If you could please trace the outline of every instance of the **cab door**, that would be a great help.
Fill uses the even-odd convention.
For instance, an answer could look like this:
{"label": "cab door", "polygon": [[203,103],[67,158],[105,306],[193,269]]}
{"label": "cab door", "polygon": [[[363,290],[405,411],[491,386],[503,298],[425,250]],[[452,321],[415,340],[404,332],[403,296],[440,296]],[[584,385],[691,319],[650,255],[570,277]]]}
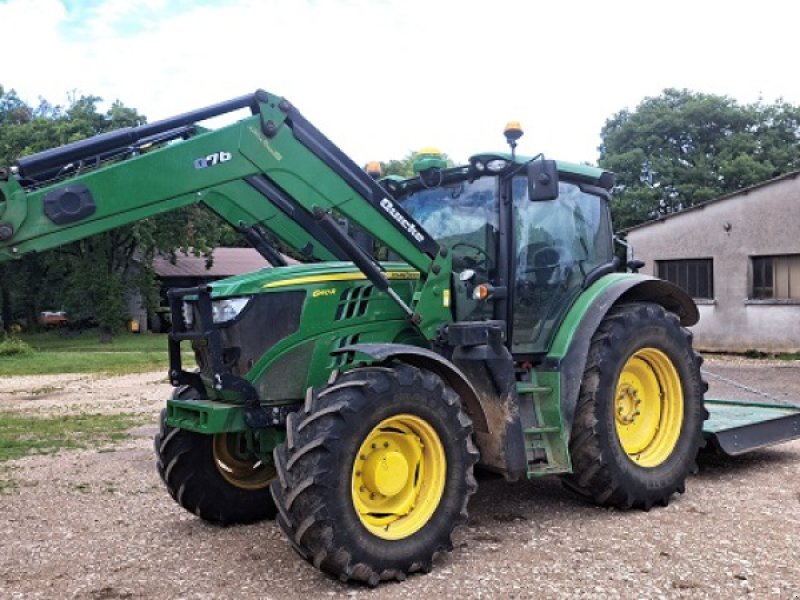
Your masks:
{"label": "cab door", "polygon": [[555,200],[530,201],[526,177],[518,176],[511,181],[513,239],[511,255],[513,270],[511,300],[511,328],[512,352],[516,354],[538,354],[547,352],[564,317],[583,289],[584,283],[596,270],[610,265],[613,259],[612,232],[607,197],[602,191],[563,179],[559,183],[559,196]]}

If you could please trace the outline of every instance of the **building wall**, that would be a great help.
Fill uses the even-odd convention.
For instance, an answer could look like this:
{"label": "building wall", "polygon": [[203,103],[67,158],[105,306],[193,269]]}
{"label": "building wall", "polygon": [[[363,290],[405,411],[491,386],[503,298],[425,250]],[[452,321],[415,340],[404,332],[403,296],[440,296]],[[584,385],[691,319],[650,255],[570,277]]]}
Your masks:
{"label": "building wall", "polygon": [[655,260],[713,258],[714,299],[709,301],[698,300],[701,321],[693,328],[696,346],[702,350],[742,352],[751,349],[769,352],[800,352],[800,303],[793,301],[748,300],[752,276],[750,256],[800,254],[800,175],[795,174],[647,225],[628,231],[628,242],[633,246],[635,257],[647,262],[641,273],[655,274]]}

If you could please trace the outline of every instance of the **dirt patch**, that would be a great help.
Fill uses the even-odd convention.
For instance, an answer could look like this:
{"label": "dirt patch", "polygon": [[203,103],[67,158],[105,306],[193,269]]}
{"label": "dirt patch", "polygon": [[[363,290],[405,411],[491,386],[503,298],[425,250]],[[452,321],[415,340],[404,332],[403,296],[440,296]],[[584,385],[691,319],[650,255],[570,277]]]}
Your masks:
{"label": "dirt patch", "polygon": [[[689,479],[687,493],[666,507],[646,512],[621,512],[587,505],[563,489],[555,478],[510,484],[490,476],[482,477],[470,505],[470,521],[455,534],[455,552],[439,557],[431,574],[373,590],[343,585],[317,572],[294,554],[274,523],[223,528],[208,525],[174,504],[155,473],[152,443],[157,414],[171,390],[162,372],[109,378],[86,375],[19,377],[0,381],[0,409],[45,414],[70,414],[84,412],[136,412],[153,416],[151,424],[135,430],[133,439],[113,447],[28,458],[0,465],[0,597],[148,598],[153,597],[269,598],[372,597],[610,597],[800,597],[800,441],[730,459],[701,455],[699,474]],[[800,399],[800,365],[715,357],[707,360],[704,369],[780,398]],[[744,390],[708,376],[715,397],[742,398]]]}

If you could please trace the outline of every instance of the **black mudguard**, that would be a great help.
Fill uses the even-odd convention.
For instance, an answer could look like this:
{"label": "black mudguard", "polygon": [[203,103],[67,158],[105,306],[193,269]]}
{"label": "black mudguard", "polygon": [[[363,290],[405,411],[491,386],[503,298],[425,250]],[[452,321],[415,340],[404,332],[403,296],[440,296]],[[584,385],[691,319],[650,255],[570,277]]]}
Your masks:
{"label": "black mudguard", "polygon": [[472,420],[475,431],[488,431],[487,420],[480,403],[478,393],[466,375],[451,362],[436,352],[415,346],[403,344],[363,343],[348,346],[335,350],[332,354],[340,354],[350,352],[356,352],[369,356],[377,362],[384,362],[390,359],[394,359],[421,368],[429,370],[437,374],[451,387],[457,392],[464,402],[465,410]]}
{"label": "black mudguard", "polygon": [[465,410],[472,420],[476,442],[481,453],[480,464],[492,470],[500,472],[510,479],[515,479],[525,474],[527,466],[522,428],[520,422],[512,357],[504,345],[498,350],[487,345],[456,348],[452,362],[436,352],[410,345],[369,343],[353,345],[339,349],[335,353],[354,352],[365,354],[380,363],[392,359],[435,372],[460,395],[463,401]]}

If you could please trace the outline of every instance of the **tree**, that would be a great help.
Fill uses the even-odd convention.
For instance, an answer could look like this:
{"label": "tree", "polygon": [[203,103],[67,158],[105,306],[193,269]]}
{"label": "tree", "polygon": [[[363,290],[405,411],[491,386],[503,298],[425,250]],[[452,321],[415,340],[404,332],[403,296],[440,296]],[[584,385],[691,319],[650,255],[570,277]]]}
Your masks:
{"label": "tree", "polygon": [[770,105],[759,102],[743,105],[728,97],[693,92],[686,90],[666,89],[660,96],[645,98],[634,111],[623,109],[607,120],[602,130],[599,165],[616,173],[618,186],[612,205],[617,227],[626,227],[665,214],[674,212],[800,168],[800,108],[780,100]]}
{"label": "tree", "polygon": [[[229,236],[229,228],[207,212],[194,206],[128,225],[45,253],[25,256],[11,264],[0,265],[0,298],[4,323],[7,328],[13,316],[20,316],[23,311],[29,327],[36,327],[38,311],[49,308],[66,309],[73,319],[92,318],[98,322],[106,338],[123,327],[127,317],[125,299],[134,289],[140,292],[150,309],[157,300],[157,286],[151,267],[154,254],[160,252],[172,255],[179,249],[189,249],[210,256],[211,250],[223,236]],[[7,94],[0,85],[0,165],[12,164],[16,158],[119,128],[141,124],[146,118],[117,100],[104,114],[98,110],[99,96],[72,97],[67,107],[55,106],[42,99],[35,109],[24,103],[12,89]]]}
{"label": "tree", "polygon": [[[421,152],[411,151],[401,160],[393,159],[386,162],[381,162],[382,172],[383,176],[395,175],[405,178],[410,178],[414,176],[413,163],[419,156]],[[445,153],[441,153],[442,158],[446,161],[448,166],[453,166],[453,163]]]}

